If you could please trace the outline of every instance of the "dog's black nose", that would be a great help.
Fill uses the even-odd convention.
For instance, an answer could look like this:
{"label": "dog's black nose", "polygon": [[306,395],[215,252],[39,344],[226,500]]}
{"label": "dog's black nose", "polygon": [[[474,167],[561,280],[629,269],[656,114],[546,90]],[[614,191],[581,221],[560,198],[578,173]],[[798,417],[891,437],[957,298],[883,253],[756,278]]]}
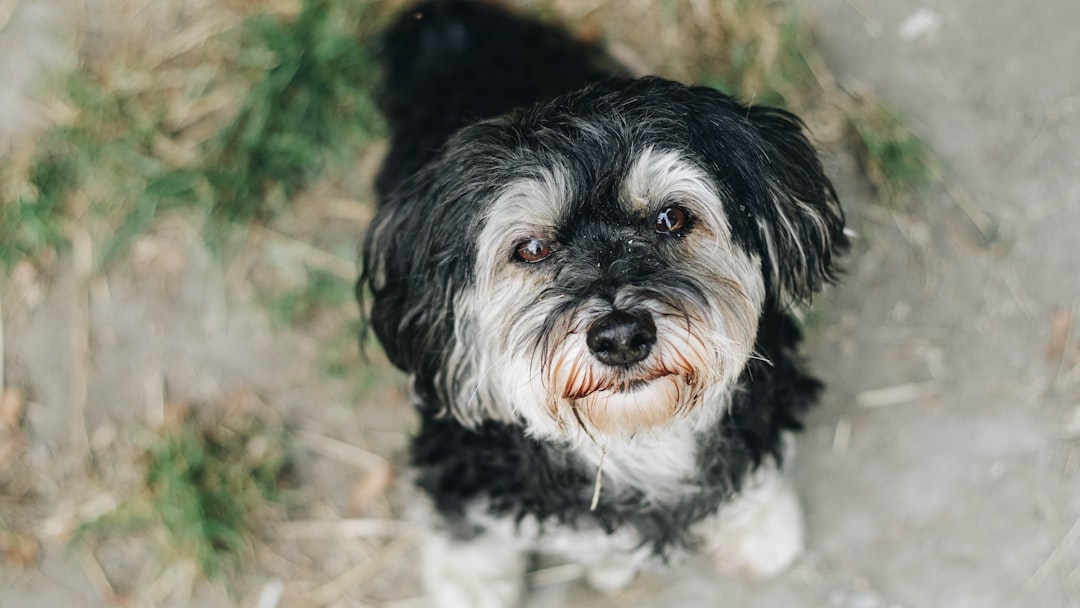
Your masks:
{"label": "dog's black nose", "polygon": [[636,312],[614,311],[596,320],[589,326],[586,341],[591,352],[600,362],[613,366],[628,366],[643,360],[647,357],[656,341],[656,327],[649,312]]}

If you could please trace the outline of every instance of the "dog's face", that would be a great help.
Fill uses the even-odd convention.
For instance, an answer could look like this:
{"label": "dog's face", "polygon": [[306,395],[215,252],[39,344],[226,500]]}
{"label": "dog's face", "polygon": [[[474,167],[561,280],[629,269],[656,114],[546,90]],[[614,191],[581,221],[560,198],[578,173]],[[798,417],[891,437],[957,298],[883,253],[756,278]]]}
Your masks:
{"label": "dog's face", "polygon": [[744,107],[712,89],[692,88],[657,79],[604,83],[521,113],[467,127],[450,140],[439,156],[385,200],[366,243],[365,274],[374,296],[372,325],[394,363],[413,374],[420,399],[474,426],[485,419],[522,422],[536,435],[569,437],[628,436],[704,407],[718,407],[752,355],[761,311],[807,298],[832,277],[832,257],[846,247],[842,213],[814,152],[795,117],[777,110]]}

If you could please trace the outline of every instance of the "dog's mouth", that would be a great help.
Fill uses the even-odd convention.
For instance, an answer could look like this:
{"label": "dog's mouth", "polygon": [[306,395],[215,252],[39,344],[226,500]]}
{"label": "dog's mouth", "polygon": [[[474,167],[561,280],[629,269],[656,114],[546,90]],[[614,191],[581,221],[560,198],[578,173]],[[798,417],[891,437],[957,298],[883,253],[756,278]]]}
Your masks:
{"label": "dog's mouth", "polygon": [[708,351],[701,340],[690,334],[667,331],[649,356],[631,365],[619,366],[606,364],[594,357],[583,341],[571,342],[568,347],[557,352],[546,371],[552,384],[547,407],[552,418],[562,424],[575,424],[589,433],[633,434],[641,430],[655,427],[697,408],[712,377],[709,372],[719,367],[705,356]]}
{"label": "dog's mouth", "polygon": [[[699,401],[700,391],[689,374],[667,369],[653,371],[648,375],[625,379],[613,378],[592,384],[575,393],[566,393],[565,409],[560,410],[559,403],[553,403],[551,407],[552,415],[558,420],[573,420],[588,433],[632,433],[659,425],[682,413],[694,408]],[[570,413],[569,417],[563,418],[561,412]]]}
{"label": "dog's mouth", "polygon": [[[583,386],[574,387],[578,390],[565,391],[564,395],[565,399],[575,400],[584,398],[594,394],[621,395],[630,395],[648,389],[657,381],[678,374],[675,370],[662,369],[654,371],[646,376],[623,378],[598,379]],[[688,379],[688,383],[692,384],[692,379]]]}
{"label": "dog's mouth", "polygon": [[607,392],[621,394],[628,394],[636,392],[645,388],[655,381],[675,374],[676,372],[668,370],[664,370],[659,373],[643,378],[634,378],[625,380],[612,384],[611,386],[599,389],[597,392]]}

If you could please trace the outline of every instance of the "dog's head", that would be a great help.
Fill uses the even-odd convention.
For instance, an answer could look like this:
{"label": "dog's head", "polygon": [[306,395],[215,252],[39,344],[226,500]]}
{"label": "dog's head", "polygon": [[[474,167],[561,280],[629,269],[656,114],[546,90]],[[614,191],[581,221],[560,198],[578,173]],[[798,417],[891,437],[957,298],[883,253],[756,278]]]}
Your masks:
{"label": "dog's head", "polygon": [[834,258],[847,247],[842,214],[831,185],[797,118],[781,110],[743,106],[717,91],[651,78],[603,83],[514,115],[475,124],[456,133],[438,156],[384,201],[366,241],[363,271],[374,298],[370,322],[393,362],[413,375],[421,401],[472,425],[486,419],[524,422],[532,433],[547,436],[625,436],[660,425],[718,399],[739,377],[753,351],[759,317],[765,309],[807,299],[834,276]]}

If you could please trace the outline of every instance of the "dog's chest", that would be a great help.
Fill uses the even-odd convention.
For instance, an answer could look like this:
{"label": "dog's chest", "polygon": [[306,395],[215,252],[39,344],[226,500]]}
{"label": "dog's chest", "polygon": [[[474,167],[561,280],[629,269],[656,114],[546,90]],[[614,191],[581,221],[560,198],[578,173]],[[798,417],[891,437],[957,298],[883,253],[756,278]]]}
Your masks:
{"label": "dog's chest", "polygon": [[658,504],[676,502],[699,489],[700,475],[699,442],[692,432],[685,428],[676,428],[659,435],[638,438],[612,445],[602,446],[587,444],[576,450],[589,469],[595,470],[599,480],[599,501],[614,499],[623,494],[632,494],[640,497],[647,502]]}
{"label": "dog's chest", "polygon": [[[715,512],[731,491],[731,471],[703,466],[702,449],[710,449],[711,443],[695,436],[691,429],[669,432],[650,441],[645,440],[610,446],[600,467],[601,448],[591,445],[574,449],[529,438],[521,427],[491,421],[476,429],[466,429],[451,419],[427,418],[413,444],[413,458],[420,486],[433,498],[437,511],[455,528],[472,534],[490,526],[491,518],[509,523],[535,521],[540,543],[558,542],[559,531],[569,531],[567,543],[577,534],[592,531],[631,546],[647,546],[649,550],[666,554],[672,549],[695,543],[689,525]],[[599,498],[595,509],[589,509],[595,490],[598,467],[601,473]]]}

